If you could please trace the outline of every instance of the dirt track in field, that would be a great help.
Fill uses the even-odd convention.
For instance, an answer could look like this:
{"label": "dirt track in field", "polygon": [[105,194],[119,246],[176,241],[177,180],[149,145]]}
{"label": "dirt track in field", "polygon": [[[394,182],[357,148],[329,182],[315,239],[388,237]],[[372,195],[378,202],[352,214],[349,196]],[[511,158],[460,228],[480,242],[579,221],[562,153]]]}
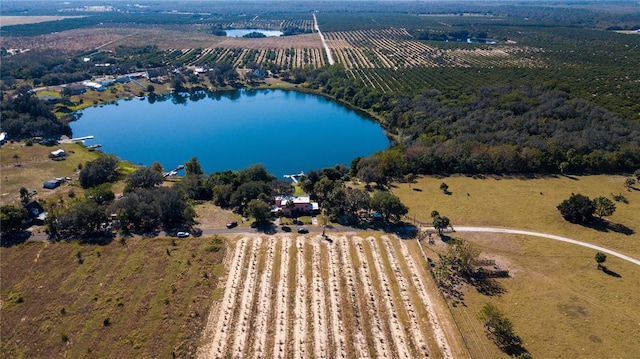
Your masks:
{"label": "dirt track in field", "polygon": [[425,282],[431,280],[423,264],[424,260],[415,243],[403,241],[393,236],[377,236],[335,235],[331,244],[318,235],[279,234],[274,236],[264,235],[248,235],[228,241],[234,249],[228,251],[226,280],[224,296],[212,308],[198,356],[202,358],[414,358],[453,358],[448,342],[456,333],[447,332],[447,318],[435,298],[440,294],[427,292]]}

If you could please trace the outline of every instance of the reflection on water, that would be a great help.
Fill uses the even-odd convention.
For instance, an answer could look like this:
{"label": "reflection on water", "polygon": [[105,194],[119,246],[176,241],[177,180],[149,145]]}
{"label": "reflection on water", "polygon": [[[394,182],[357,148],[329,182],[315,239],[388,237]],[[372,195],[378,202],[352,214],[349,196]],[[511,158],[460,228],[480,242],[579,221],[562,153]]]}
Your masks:
{"label": "reflection on water", "polygon": [[241,169],[256,163],[261,163],[276,176],[343,164],[349,166],[354,157],[369,155],[388,146],[389,141],[378,124],[356,112],[322,97],[285,90],[236,90],[232,91],[195,91],[187,93],[148,96],[145,100],[122,100],[110,106],[88,108],[78,114],[78,120],[70,123],[75,136],[95,135],[93,142],[102,144],[102,150],[134,163],[148,165],[158,160],[166,168],[172,168],[196,155],[206,172]]}

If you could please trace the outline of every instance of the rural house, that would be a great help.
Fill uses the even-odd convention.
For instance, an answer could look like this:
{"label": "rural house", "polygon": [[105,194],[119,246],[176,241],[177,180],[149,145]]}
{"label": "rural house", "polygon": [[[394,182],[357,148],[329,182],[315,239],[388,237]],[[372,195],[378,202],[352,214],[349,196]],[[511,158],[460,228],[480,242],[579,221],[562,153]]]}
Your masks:
{"label": "rural house", "polygon": [[[277,213],[275,212],[281,211],[287,216],[297,213],[298,214],[309,214],[315,212],[317,212],[319,208],[317,202],[311,202],[309,196],[276,196],[274,199],[275,203],[272,207],[272,213]],[[291,203],[288,208],[287,203]]]}

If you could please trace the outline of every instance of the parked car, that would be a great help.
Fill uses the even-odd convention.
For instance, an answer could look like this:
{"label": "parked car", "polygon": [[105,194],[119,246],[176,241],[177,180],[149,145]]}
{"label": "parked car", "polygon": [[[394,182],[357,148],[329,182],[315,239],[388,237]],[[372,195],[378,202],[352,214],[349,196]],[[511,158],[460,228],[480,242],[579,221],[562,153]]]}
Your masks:
{"label": "parked car", "polygon": [[297,232],[300,234],[304,234],[309,233],[309,230],[305,228],[298,228]]}
{"label": "parked car", "polygon": [[177,237],[181,238],[185,238],[190,236],[190,233],[188,232],[178,232],[177,235]]}
{"label": "parked car", "polygon": [[226,227],[230,229],[235,227],[238,226],[238,222],[236,221],[231,221],[226,224]]}

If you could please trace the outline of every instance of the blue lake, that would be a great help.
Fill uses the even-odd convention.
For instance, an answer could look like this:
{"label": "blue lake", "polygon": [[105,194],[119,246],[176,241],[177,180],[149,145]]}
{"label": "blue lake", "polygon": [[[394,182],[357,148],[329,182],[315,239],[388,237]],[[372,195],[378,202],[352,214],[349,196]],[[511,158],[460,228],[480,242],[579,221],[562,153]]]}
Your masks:
{"label": "blue lake", "polygon": [[164,97],[122,100],[105,106],[88,108],[82,111],[79,120],[70,123],[75,137],[94,135],[95,139],[87,141],[86,145],[101,144],[104,152],[114,154],[135,164],[149,165],[158,160],[167,171],[197,155],[205,173],[242,169],[252,164],[262,163],[268,171],[280,178],[285,174],[290,174],[343,164],[349,167],[352,159],[358,156],[367,156],[386,148],[390,143],[380,125],[354,111],[322,97],[285,90],[242,90],[208,93],[188,94],[178,97],[168,95]]}

